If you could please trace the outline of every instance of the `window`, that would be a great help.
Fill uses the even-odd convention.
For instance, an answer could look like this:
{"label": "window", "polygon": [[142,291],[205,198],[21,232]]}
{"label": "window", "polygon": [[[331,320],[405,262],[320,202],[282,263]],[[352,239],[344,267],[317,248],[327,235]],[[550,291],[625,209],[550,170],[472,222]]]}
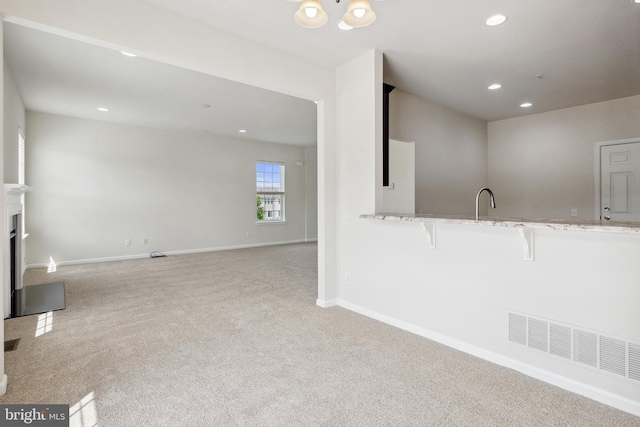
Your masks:
{"label": "window", "polygon": [[262,222],[282,222],[285,218],[284,214],[285,186],[285,164],[264,162],[256,162],[256,188],[257,194],[256,198],[257,212],[257,221]]}

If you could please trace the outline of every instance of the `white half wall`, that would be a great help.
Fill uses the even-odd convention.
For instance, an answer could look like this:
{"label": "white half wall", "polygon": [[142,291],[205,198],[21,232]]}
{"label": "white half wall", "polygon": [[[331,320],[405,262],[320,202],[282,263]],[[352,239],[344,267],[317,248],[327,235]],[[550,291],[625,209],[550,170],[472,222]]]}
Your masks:
{"label": "white half wall", "polygon": [[430,248],[428,235],[417,222],[365,220],[351,226],[350,234],[357,232],[357,238],[352,239],[351,257],[341,265],[342,270],[349,273],[351,281],[341,283],[339,305],[545,381],[640,416],[640,381],[614,375],[509,341],[507,327],[507,311],[513,311],[563,324],[640,344],[640,312],[637,308],[640,292],[637,279],[640,275],[640,235],[611,233],[535,229],[535,261],[524,261],[522,240],[516,228],[469,225],[437,224],[437,248]]}
{"label": "white half wall", "polygon": [[416,176],[415,199],[416,213],[442,215],[475,215],[475,197],[478,190],[487,184],[487,131],[486,122],[396,89],[390,93],[390,121],[389,130],[391,138],[403,141],[415,141]]}
{"label": "white half wall", "polygon": [[502,217],[546,218],[571,219],[571,209],[578,209],[578,219],[592,220],[596,217],[594,197],[595,191],[594,145],[599,142],[640,137],[640,95],[614,100],[488,123],[489,150],[488,159],[488,182],[495,195],[497,206],[491,216]]}
{"label": "white half wall", "polygon": [[[26,116],[29,135],[27,158],[27,181],[35,190],[27,196],[26,203],[30,214],[27,218],[27,229],[30,233],[27,260],[30,265],[47,265],[51,256],[56,263],[125,257],[158,251],[165,252],[188,251],[306,240],[308,234],[317,235],[317,230],[306,231],[306,226],[317,227],[317,221],[307,221],[307,198],[316,198],[315,181],[307,182],[306,168],[316,169],[302,147],[171,132],[47,114],[29,111]],[[255,165],[257,161],[283,162],[286,168],[285,223],[256,224]],[[131,246],[125,246],[125,239],[131,239]],[[143,239],[148,239],[148,245],[143,245]]]}

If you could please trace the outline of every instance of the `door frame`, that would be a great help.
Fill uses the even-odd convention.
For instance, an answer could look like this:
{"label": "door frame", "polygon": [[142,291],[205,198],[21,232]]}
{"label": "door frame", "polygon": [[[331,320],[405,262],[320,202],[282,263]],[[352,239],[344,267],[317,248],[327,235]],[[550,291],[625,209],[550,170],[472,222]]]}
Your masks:
{"label": "door frame", "polygon": [[601,211],[602,207],[601,198],[601,150],[602,146],[619,145],[635,143],[640,143],[640,137],[626,139],[598,142],[594,143],[594,177],[595,185],[594,208],[595,215],[594,219],[597,221],[601,221]]}

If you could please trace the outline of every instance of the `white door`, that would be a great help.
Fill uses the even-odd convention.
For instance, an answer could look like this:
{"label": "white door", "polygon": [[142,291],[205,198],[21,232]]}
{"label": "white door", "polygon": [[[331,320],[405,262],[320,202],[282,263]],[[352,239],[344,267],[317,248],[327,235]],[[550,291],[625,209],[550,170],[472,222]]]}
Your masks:
{"label": "white door", "polygon": [[389,186],[383,188],[383,211],[389,213],[415,214],[415,142],[403,142],[395,140],[389,140]]}
{"label": "white door", "polygon": [[628,143],[602,146],[600,158],[601,168],[601,207],[600,213],[602,221],[621,221],[625,222],[640,221],[640,142]]}

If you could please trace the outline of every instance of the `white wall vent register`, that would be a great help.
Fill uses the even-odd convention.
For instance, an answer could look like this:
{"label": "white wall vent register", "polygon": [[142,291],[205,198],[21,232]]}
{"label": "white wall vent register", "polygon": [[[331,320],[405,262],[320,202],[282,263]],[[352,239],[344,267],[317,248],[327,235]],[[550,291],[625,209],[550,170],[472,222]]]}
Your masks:
{"label": "white wall vent register", "polygon": [[577,364],[584,365],[631,380],[640,381],[640,344],[631,342],[623,338],[610,336],[593,331],[578,328],[527,315],[512,312],[508,312],[508,341],[572,361]]}

